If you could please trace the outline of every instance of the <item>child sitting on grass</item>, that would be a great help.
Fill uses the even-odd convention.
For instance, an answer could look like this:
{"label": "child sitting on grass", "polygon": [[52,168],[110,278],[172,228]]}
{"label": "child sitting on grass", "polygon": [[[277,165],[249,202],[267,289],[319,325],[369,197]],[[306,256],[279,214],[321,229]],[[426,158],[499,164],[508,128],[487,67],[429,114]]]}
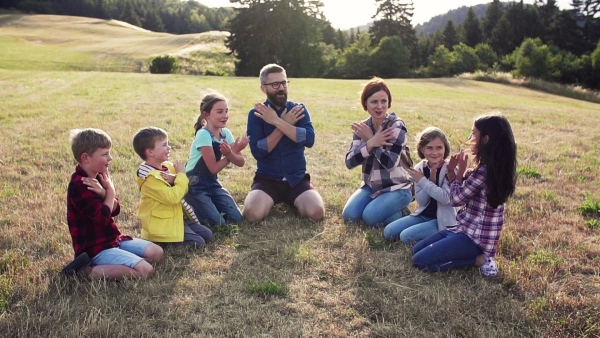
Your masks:
{"label": "child sitting on grass", "polygon": [[249,140],[247,135],[239,136],[235,141],[231,132],[226,126],[229,116],[229,110],[226,98],[217,92],[205,95],[200,104],[200,114],[194,126],[195,132],[195,138],[192,143],[186,169],[189,180],[189,190],[185,198],[193,207],[199,218],[204,221],[210,226],[218,226],[223,225],[227,222],[239,224],[242,220],[242,214],[231,194],[223,186],[217,176],[230,162],[239,167],[243,167],[245,160],[241,152],[248,144]]}
{"label": "child sitting on grass", "polygon": [[446,177],[447,171],[447,158],[450,153],[450,146],[445,134],[441,129],[431,126],[424,129],[418,136],[418,143],[417,148],[418,156],[423,160],[413,168],[407,168],[415,184],[415,198],[417,202],[417,208],[412,214],[403,217],[387,225],[384,230],[384,238],[391,241],[400,240],[406,244],[413,244],[439,231],[455,226],[457,209],[450,205],[450,190],[449,183]]}
{"label": "child sitting on grass", "polygon": [[137,181],[141,194],[141,203],[139,207],[138,215],[142,222],[142,238],[158,243],[180,243],[188,245],[203,246],[212,239],[212,231],[199,222],[192,208],[183,198],[187,192],[189,181],[185,173],[185,166],[179,162],[172,163],[168,161],[171,148],[168,143],[168,135],[163,129],[155,127],[147,127],[139,130],[133,138],[133,146],[135,151],[144,161],[140,166],[137,172]]}
{"label": "child sitting on grass", "polygon": [[112,143],[109,135],[98,129],[71,130],[71,148],[77,164],[68,186],[67,203],[67,220],[76,259],[62,270],[63,274],[95,278],[121,279],[129,277],[138,278],[147,278],[153,276],[154,268],[150,263],[160,262],[163,258],[163,249],[157,245],[145,240],[122,235],[113,219],[120,211],[119,203],[108,168],[112,158],[110,151]]}
{"label": "child sitting on grass", "polygon": [[517,148],[511,126],[506,117],[497,112],[479,116],[475,119],[469,139],[474,167],[469,168],[468,155],[463,151],[452,156],[447,166],[447,178],[450,183],[450,191],[451,205],[461,208],[457,215],[456,226],[436,233],[417,243],[412,249],[412,263],[419,269],[430,272],[447,270],[472,265],[478,266],[482,274],[487,277],[495,277],[498,272],[495,257],[501,232],[504,222],[504,205],[516,189]]}

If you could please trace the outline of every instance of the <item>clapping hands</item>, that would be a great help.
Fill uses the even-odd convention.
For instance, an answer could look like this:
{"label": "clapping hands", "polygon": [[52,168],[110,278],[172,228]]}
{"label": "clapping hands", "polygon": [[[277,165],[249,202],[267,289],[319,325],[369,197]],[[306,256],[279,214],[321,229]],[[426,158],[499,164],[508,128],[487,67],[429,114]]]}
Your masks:
{"label": "clapping hands", "polygon": [[[456,172],[456,177],[461,181],[467,168],[468,162],[468,154],[465,153],[463,149],[460,152],[451,156],[448,165],[448,175],[451,179],[455,172]],[[458,170],[459,171],[455,171],[458,165]]]}
{"label": "clapping hands", "polygon": [[246,148],[249,143],[249,137],[245,134],[242,135],[237,137],[232,148],[232,151],[237,154],[239,154],[242,150]]}

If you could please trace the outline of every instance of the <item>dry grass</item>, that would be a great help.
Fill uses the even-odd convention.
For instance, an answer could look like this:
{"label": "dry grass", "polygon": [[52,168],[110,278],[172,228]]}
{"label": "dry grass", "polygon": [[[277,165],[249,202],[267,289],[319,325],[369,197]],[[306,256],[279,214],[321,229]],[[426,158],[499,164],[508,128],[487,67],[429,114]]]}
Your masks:
{"label": "dry grass", "polygon": [[[139,161],[132,149],[130,140],[137,129],[151,124],[168,130],[175,158],[186,159],[200,98],[210,90],[219,90],[230,99],[231,118],[228,125],[236,136],[245,131],[246,114],[253,103],[264,100],[256,79],[112,73],[12,71],[0,70],[0,122],[4,130],[0,138],[0,330],[5,336],[92,337],[168,336],[337,337],[592,337],[600,335],[600,232],[585,226],[586,219],[576,209],[586,200],[600,200],[598,157],[600,110],[598,105],[511,86],[455,79],[433,80],[388,80],[394,97],[393,108],[405,121],[412,136],[430,124],[441,127],[449,134],[454,151],[467,136],[475,115],[497,109],[509,117],[519,145],[519,165],[537,174],[520,177],[515,197],[508,202],[506,227],[503,232],[499,252],[500,277],[485,280],[474,267],[435,275],[422,273],[411,267],[408,247],[383,242],[381,230],[343,224],[340,215],[346,199],[358,187],[360,172],[345,169],[343,157],[350,143],[349,123],[365,118],[357,100],[362,81],[291,79],[290,99],[305,103],[311,114],[318,138],[314,148],[307,150],[309,170],[328,207],[325,221],[318,223],[296,218],[288,208],[278,206],[264,223],[240,225],[238,233],[220,234],[204,251],[169,250],[154,280],[116,282],[64,280],[57,272],[73,256],[65,218],[66,185],[75,165],[68,146],[68,130],[80,127],[101,127],[113,137],[114,148],[113,175],[123,209],[117,221],[124,233],[140,235],[140,223],[135,215],[139,200],[134,177]],[[256,166],[248,150],[245,168],[228,168],[219,176],[238,202],[242,204]]]}
{"label": "dry grass", "polygon": [[147,31],[120,21],[81,17],[50,15],[31,15],[5,14],[0,16],[0,51],[0,68],[26,70],[66,70],[136,72],[148,72],[147,62],[153,57],[160,55],[173,55],[178,57],[182,64],[182,72],[201,74],[206,70],[220,70],[229,75],[233,74],[233,56],[225,56],[226,48],[223,43],[229,32],[212,32],[177,35]]}
{"label": "dry grass", "polygon": [[470,79],[480,81],[486,81],[498,83],[502,83],[516,85],[542,91],[553,94],[591,102],[600,103],[600,92],[598,91],[587,89],[577,85],[564,85],[557,83],[534,78],[513,77],[511,73],[499,72],[490,72],[478,71],[474,73],[459,74],[458,78]]}

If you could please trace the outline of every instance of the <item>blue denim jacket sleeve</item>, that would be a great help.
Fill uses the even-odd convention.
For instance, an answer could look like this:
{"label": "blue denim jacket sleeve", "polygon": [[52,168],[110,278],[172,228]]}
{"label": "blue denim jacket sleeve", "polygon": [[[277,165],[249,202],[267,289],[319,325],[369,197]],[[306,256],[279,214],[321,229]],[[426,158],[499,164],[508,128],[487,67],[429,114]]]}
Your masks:
{"label": "blue denim jacket sleeve", "polygon": [[[296,128],[296,132],[297,144],[310,148],[314,145],[315,139],[315,134],[307,107],[304,107],[304,118],[297,123]],[[292,107],[288,107],[288,111],[295,106],[295,103]]]}
{"label": "blue denim jacket sleeve", "polygon": [[252,109],[249,113],[248,117],[247,128],[247,134],[250,140],[249,144],[252,155],[258,160],[263,158],[269,154],[268,149],[266,137],[269,135],[265,135],[265,122],[254,114],[256,110]]}

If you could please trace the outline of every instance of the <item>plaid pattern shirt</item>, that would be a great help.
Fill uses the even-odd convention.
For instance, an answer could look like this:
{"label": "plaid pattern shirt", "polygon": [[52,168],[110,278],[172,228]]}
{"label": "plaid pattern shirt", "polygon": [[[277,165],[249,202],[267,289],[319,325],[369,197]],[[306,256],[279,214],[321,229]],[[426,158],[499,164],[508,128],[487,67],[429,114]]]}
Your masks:
{"label": "plaid pattern shirt", "polygon": [[486,194],[486,165],[482,165],[474,170],[469,170],[466,174],[462,184],[455,180],[451,184],[451,204],[454,206],[462,206],[457,215],[457,228],[447,230],[457,233],[463,233],[469,236],[472,241],[481,248],[485,255],[489,257],[494,257],[496,252],[498,243],[504,220],[504,205],[493,208],[487,203]]}
{"label": "plaid pattern shirt", "polygon": [[[409,189],[411,185],[410,177],[408,173],[402,166],[400,155],[406,144],[406,136],[407,130],[402,119],[397,119],[395,113],[391,113],[386,118],[383,123],[385,131],[387,125],[394,130],[393,134],[394,138],[392,145],[373,148],[370,153],[367,149],[367,143],[354,133],[350,148],[346,155],[345,162],[348,170],[362,164],[362,179],[364,183],[372,189],[371,199],[383,193],[403,189]],[[367,124],[375,134],[375,131],[373,124],[372,117],[362,122]]]}
{"label": "plaid pattern shirt", "polygon": [[82,178],[87,176],[84,170],[77,164],[75,173],[72,174],[70,182],[68,186],[67,203],[67,222],[72,239],[75,256],[85,252],[92,258],[102,251],[109,248],[118,247],[118,241],[129,240],[132,238],[122,235],[112,217],[118,215],[120,211],[120,207],[117,200],[115,208],[112,212],[109,207],[103,204],[103,198],[97,194],[93,192],[82,182]]}

